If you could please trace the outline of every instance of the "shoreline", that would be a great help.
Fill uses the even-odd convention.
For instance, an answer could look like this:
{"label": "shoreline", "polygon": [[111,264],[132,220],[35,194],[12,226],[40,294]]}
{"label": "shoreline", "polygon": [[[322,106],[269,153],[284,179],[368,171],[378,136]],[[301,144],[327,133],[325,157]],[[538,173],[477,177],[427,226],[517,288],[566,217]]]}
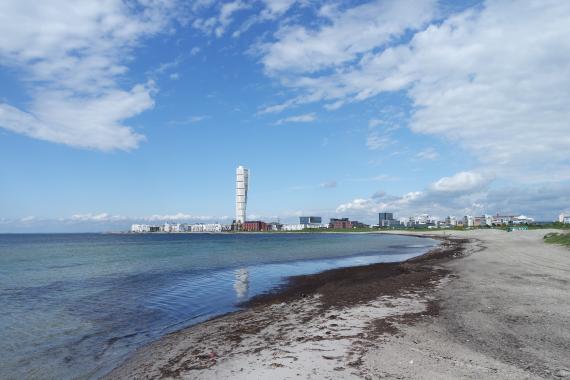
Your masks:
{"label": "shoreline", "polygon": [[[225,344],[230,343],[230,347],[234,349],[259,329],[249,323],[242,323],[253,314],[273,314],[275,307],[280,307],[285,314],[299,302],[303,303],[305,308],[313,310],[302,317],[303,322],[335,309],[355,307],[381,297],[391,298],[400,296],[409,297],[413,294],[426,292],[438,284],[449,272],[433,266],[437,263],[451,260],[462,256],[466,240],[430,234],[417,235],[411,234],[398,234],[438,240],[440,244],[419,256],[400,262],[371,264],[352,267],[341,267],[314,274],[289,277],[286,283],[273,291],[256,296],[240,305],[243,309],[220,315],[166,335],[138,349],[121,364],[106,374],[103,378],[170,378],[194,376],[192,372],[211,368],[223,357],[232,356],[230,352],[220,352]],[[176,368],[176,360],[163,350],[177,343],[193,345],[193,339],[201,343],[208,342],[206,336],[194,337],[194,335],[210,334],[212,327],[216,330],[227,332],[217,335],[214,345],[221,348],[210,350],[208,354],[200,353],[194,348],[191,352],[190,362],[179,355],[175,357],[183,361],[183,366],[190,373],[185,373],[184,369]],[[165,359],[166,366],[158,366],[154,372],[145,364],[151,358],[157,355]],[[378,322],[374,327],[375,337],[394,330],[391,324]],[[278,322],[279,318],[268,317],[264,320],[266,327]],[[438,308],[434,303],[427,306],[429,316],[436,313]],[[421,316],[416,312],[404,316],[411,322]],[[226,329],[227,325],[236,325],[236,321],[240,321],[238,328]],[[254,325],[260,320],[253,318]],[[189,350],[182,349],[187,355]],[[193,336],[189,341],[187,335]],[[358,283],[350,279],[358,279]]]}
{"label": "shoreline", "polygon": [[138,350],[126,361],[107,375],[107,379],[217,379],[224,378],[241,379],[262,378],[285,379],[373,379],[382,378],[427,379],[487,378],[496,379],[570,379],[570,252],[567,247],[545,244],[543,237],[549,230],[514,232],[477,230],[448,233],[414,233],[410,235],[444,239],[439,248],[404,262],[335,269],[317,274],[291,278],[289,287],[279,292],[254,298],[245,310],[231,313],[168,335]]}

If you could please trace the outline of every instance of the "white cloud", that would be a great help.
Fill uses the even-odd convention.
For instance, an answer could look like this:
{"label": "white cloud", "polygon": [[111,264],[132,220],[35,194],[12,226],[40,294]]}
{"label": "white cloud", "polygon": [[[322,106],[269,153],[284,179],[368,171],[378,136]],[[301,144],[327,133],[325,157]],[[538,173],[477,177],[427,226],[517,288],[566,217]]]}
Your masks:
{"label": "white cloud", "polygon": [[366,145],[368,149],[373,150],[383,150],[394,143],[394,142],[389,136],[380,134],[375,132],[371,132],[373,133],[368,134],[366,141]]}
{"label": "white cloud", "polygon": [[373,194],[370,199],[360,198],[337,206],[336,212],[360,216],[366,215],[370,216],[382,211],[397,212],[405,216],[420,213],[439,213],[444,215],[457,212],[465,212],[484,196],[493,177],[475,172],[461,172],[452,176],[439,179],[422,191],[413,191],[400,196],[387,195],[383,192]]}
{"label": "white cloud", "polygon": [[138,217],[115,215],[107,213],[95,213],[75,214],[68,218],[63,218],[58,221],[63,222],[99,222],[103,223],[110,222],[163,222],[167,221],[178,222],[192,222],[201,221],[224,220],[230,219],[226,216],[206,216],[196,215],[179,212],[174,214],[157,214]]}
{"label": "white cloud", "polygon": [[371,128],[373,128],[381,125],[384,124],[383,120],[379,119],[370,119],[368,125]]}
{"label": "white cloud", "polygon": [[315,113],[307,113],[309,114],[305,114],[288,117],[286,118],[280,119],[274,124],[279,125],[287,123],[305,123],[312,122],[316,120],[316,116]]}
{"label": "white cloud", "polygon": [[485,173],[473,172],[460,172],[454,175],[442,178],[434,182],[421,191],[410,192],[400,196],[387,194],[381,190],[368,198],[357,198],[353,200],[339,205],[336,209],[336,214],[362,219],[375,220],[378,212],[393,212],[402,217],[425,213],[441,217],[452,215],[458,216],[502,213],[507,214],[525,214],[541,221],[552,221],[570,202],[570,184],[565,184],[530,186],[510,186],[490,187],[493,177]]}
{"label": "white cloud", "polygon": [[260,48],[263,54],[262,62],[266,70],[271,73],[283,71],[308,72],[313,72],[354,60],[360,54],[380,45],[388,43],[392,38],[402,35],[406,30],[418,28],[430,19],[435,9],[435,1],[416,1],[400,0],[398,1],[375,1],[348,9],[339,9],[330,5],[323,6],[318,14],[322,17],[321,27],[315,30],[300,26],[284,25],[275,35],[276,41],[262,45]]}
{"label": "white cloud", "polygon": [[193,21],[192,26],[209,35],[214,35],[219,38],[224,35],[228,27],[233,21],[234,14],[240,11],[250,8],[252,4],[239,0],[228,2],[221,5],[216,16],[205,18],[198,18]]}
{"label": "white cloud", "polygon": [[[399,18],[393,28],[382,28],[373,16],[377,13],[362,14],[361,10],[373,5],[361,5],[340,13],[332,11],[329,24],[315,31],[299,26],[286,26],[277,33],[275,42],[264,44],[262,61],[268,73],[278,76],[284,84],[302,94],[283,103],[285,108],[304,103],[321,101],[335,105],[362,101],[385,92],[405,91],[412,103],[412,116],[408,125],[414,132],[437,135],[458,143],[499,174],[515,179],[535,182],[568,180],[570,176],[567,148],[570,144],[567,121],[570,117],[570,29],[570,3],[557,1],[524,2],[489,0],[482,5],[449,17],[415,33],[410,41],[399,45],[385,47],[404,28],[420,28],[428,19],[419,16]],[[381,37],[369,39],[364,30],[380,33]],[[275,107],[272,111],[281,111],[283,107]]]}
{"label": "white cloud", "polygon": [[436,192],[452,193],[453,192],[472,192],[480,189],[488,185],[491,181],[493,177],[481,173],[464,171],[465,172],[460,172],[450,177],[444,177],[433,183],[430,188]]}
{"label": "white cloud", "polygon": [[184,125],[195,124],[210,118],[210,116],[206,115],[194,115],[196,116],[191,116],[185,119],[179,120],[174,120],[168,123],[171,125]]}
{"label": "white cloud", "polygon": [[332,188],[336,188],[337,186],[337,181],[326,181],[328,182],[321,183],[320,186],[322,188],[330,189]]}
{"label": "white cloud", "polygon": [[271,21],[283,16],[291,7],[299,1],[296,0],[260,0],[264,7],[259,13],[250,17],[231,35],[234,37],[238,37],[247,31],[256,24],[267,21]]}
{"label": "white cloud", "polygon": [[27,109],[5,103],[0,103],[0,127],[32,137],[79,147],[106,150],[120,149],[124,150],[135,149],[144,138],[130,127],[124,124],[125,120],[153,107],[152,95],[154,88],[153,83],[133,85],[128,91],[119,87],[117,79],[128,70],[124,63],[142,38],[161,32],[174,16],[175,4],[174,0],[154,1],[140,0],[130,6],[119,0],[108,0],[103,2],[77,1],[71,6],[64,0],[41,2],[8,0],[0,3],[0,65],[12,67],[29,90],[31,100]]}
{"label": "white cloud", "polygon": [[165,222],[182,223],[218,222],[223,223],[231,222],[231,218],[227,216],[217,216],[197,215],[179,212],[172,214],[160,214],[141,216],[126,216],[103,212],[101,213],[80,213],[69,216],[56,219],[31,216],[18,219],[12,219],[0,218],[0,232],[87,232],[110,231],[124,231],[128,230],[131,224],[136,223],[161,224]]}
{"label": "white cloud", "polygon": [[439,158],[439,155],[437,151],[436,151],[432,148],[428,148],[421,151],[416,154],[416,158],[423,160],[435,160]]}
{"label": "white cloud", "polygon": [[261,12],[261,17],[264,19],[274,19],[282,15],[290,9],[298,0],[262,0],[266,8]]}

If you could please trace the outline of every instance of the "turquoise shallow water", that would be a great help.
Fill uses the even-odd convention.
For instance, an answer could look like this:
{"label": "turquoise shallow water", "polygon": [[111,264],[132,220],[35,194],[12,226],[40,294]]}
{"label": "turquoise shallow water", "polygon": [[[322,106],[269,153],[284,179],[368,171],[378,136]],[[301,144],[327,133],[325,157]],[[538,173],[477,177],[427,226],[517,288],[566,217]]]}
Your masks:
{"label": "turquoise shallow water", "polygon": [[438,243],[432,240],[413,237],[372,234],[310,234],[167,234],[129,235],[73,234],[0,235],[0,379],[41,378],[97,378],[116,366],[137,348],[165,334],[226,312],[236,310],[239,303],[282,284],[286,276],[314,273],[338,267],[403,260],[423,253]]}

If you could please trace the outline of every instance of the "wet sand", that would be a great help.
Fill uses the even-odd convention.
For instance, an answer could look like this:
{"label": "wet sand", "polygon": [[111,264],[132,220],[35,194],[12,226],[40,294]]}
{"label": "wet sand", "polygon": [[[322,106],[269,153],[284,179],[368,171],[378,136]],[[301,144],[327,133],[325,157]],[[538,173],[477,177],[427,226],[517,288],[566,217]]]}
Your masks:
{"label": "wet sand", "polygon": [[439,248],[421,257],[404,262],[333,270],[314,275],[294,277],[281,291],[253,299],[245,310],[217,318],[167,336],[137,351],[129,360],[109,374],[107,378],[276,379],[297,378],[328,379],[367,378],[411,378],[418,379],[449,378],[549,378],[570,375],[570,250],[542,243],[542,236],[549,231],[506,232],[485,230],[434,234],[444,242]]}

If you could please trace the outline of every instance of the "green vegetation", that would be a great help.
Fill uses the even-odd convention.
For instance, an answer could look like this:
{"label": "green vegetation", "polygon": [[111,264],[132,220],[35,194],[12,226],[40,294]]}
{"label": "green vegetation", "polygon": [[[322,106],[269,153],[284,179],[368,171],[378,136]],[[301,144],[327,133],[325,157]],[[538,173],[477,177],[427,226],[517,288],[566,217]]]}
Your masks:
{"label": "green vegetation", "polygon": [[544,236],[544,241],[547,243],[564,245],[570,247],[570,233],[550,233]]}
{"label": "green vegetation", "polygon": [[532,230],[541,229],[566,229],[564,230],[570,229],[570,224],[563,224],[559,222],[552,222],[554,223],[536,224],[529,225],[529,229],[534,229]]}

